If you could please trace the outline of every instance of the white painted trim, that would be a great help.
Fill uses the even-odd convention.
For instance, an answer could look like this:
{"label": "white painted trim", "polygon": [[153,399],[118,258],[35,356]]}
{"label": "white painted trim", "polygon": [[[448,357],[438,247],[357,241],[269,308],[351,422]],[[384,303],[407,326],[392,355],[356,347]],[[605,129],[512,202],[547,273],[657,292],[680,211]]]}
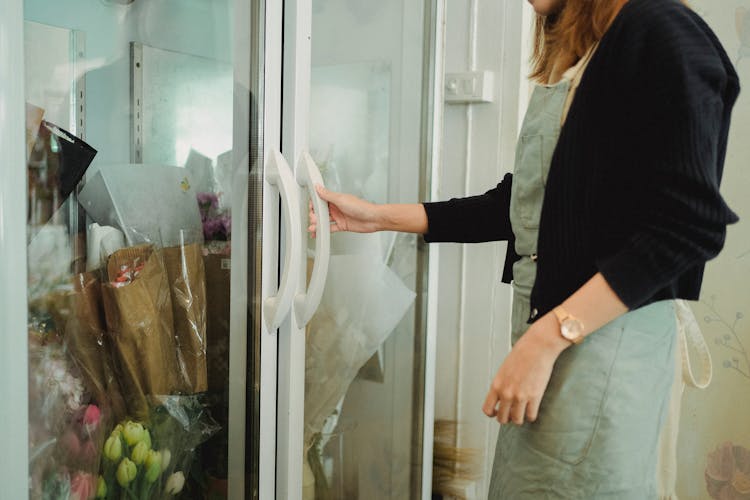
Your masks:
{"label": "white painted trim", "polygon": [[0,1],[0,69],[4,76],[0,80],[0,201],[0,393],[2,400],[0,407],[0,441],[8,452],[0,454],[0,481],[3,498],[23,499],[28,497],[28,378],[26,246],[26,197],[27,193],[25,167],[26,147],[24,127],[25,120],[23,10],[23,2],[19,0]]}
{"label": "white painted trim", "polygon": [[[277,494],[277,465],[276,461],[279,431],[277,416],[278,395],[279,339],[276,331],[267,331],[265,318],[261,318],[261,386],[260,409],[260,436],[259,471],[260,481],[258,499],[274,499]],[[264,76],[263,161],[270,156],[272,150],[279,150],[281,145],[282,59],[282,32],[284,13],[282,1],[265,1],[265,46],[264,50],[265,72]],[[263,224],[262,295],[263,299],[275,292],[278,283],[279,249],[279,192],[265,181],[263,187]]]}
{"label": "white painted trim", "polygon": [[[297,327],[292,314],[279,329],[278,416],[277,475],[277,498],[281,500],[301,500],[302,493],[304,437],[305,337],[305,329]],[[308,149],[311,62],[312,0],[294,0],[285,2],[284,14],[283,67],[283,111],[281,132],[282,136],[282,152],[294,169],[299,169],[302,156]],[[301,293],[305,292],[307,271],[307,258],[305,252],[293,257],[300,268],[297,290]],[[301,218],[307,219],[307,202],[300,201]],[[306,190],[298,185],[298,191],[301,201],[306,199]],[[303,224],[304,249],[307,248],[307,233]]]}
{"label": "white painted trim", "polygon": [[[422,500],[430,500],[432,496],[432,472],[434,437],[435,401],[437,347],[437,339],[439,316],[438,292],[439,288],[440,245],[433,245],[429,252],[427,302],[427,315],[425,353],[425,370],[422,466]],[[434,62],[434,93],[431,105],[433,109],[431,128],[432,141],[430,173],[431,182],[430,191],[430,200],[439,199],[440,177],[440,167],[442,159],[443,116],[445,48],[445,17],[446,5],[445,0],[434,0],[434,23],[433,30]]]}

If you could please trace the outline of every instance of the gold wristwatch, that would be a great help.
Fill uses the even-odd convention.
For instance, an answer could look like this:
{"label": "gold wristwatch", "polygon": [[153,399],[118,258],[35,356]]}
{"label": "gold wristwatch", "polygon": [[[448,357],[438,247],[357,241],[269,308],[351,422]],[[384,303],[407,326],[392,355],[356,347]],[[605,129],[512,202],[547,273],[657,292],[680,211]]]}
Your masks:
{"label": "gold wristwatch", "polygon": [[553,309],[559,323],[561,336],[574,344],[578,344],[582,342],[583,338],[584,325],[581,321],[566,311],[561,305]]}

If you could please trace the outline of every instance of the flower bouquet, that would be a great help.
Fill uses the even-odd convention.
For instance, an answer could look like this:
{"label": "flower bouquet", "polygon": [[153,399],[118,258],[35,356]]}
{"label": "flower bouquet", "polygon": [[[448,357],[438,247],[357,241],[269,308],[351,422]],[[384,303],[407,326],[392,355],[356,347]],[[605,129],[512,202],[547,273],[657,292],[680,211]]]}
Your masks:
{"label": "flower bouquet", "polygon": [[104,443],[101,473],[98,479],[96,498],[123,500],[145,500],[169,498],[181,494],[197,447],[217,431],[217,426],[205,411],[196,396],[168,396],[154,406],[148,423],[130,420],[121,422],[115,426]]}
{"label": "flower bouquet", "polygon": [[46,330],[52,323],[39,322],[39,316],[33,314],[30,331],[29,382],[29,446],[30,498],[48,500],[68,499],[73,500],[87,500],[93,497],[92,490],[99,464],[104,414],[102,407],[90,403],[89,395],[75,365],[71,361],[57,335],[51,330]]}

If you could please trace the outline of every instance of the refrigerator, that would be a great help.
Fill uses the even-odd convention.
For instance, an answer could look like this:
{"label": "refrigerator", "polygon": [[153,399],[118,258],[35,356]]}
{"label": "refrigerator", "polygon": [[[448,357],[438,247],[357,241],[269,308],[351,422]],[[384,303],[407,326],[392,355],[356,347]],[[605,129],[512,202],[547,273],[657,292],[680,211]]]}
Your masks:
{"label": "refrigerator", "polygon": [[[440,1],[262,0],[9,0],[0,5],[0,152],[0,391],[0,441],[6,445],[0,464],[3,499],[154,498],[366,499],[430,498],[434,388],[436,256],[417,235],[331,233],[327,205],[314,193],[317,183],[379,203],[415,203],[432,198],[440,130],[444,4]],[[307,231],[310,208],[321,220],[314,239]]]}

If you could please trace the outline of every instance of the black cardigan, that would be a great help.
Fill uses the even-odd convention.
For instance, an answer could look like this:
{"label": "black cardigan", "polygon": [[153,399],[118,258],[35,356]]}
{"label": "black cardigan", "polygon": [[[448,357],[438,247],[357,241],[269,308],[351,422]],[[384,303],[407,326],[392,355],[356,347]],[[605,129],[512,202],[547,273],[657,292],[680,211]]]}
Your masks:
{"label": "black cardigan", "polygon": [[[727,224],[739,220],[721,197],[719,190],[725,156],[731,111],[739,92],[739,80],[718,39],[702,19],[676,0],[629,0],[606,32],[585,71],[560,134],[549,171],[539,227],[537,274],[531,297],[531,322],[556,307],[599,271],[629,309],[670,298],[698,299],[705,262],[716,256],[724,245]],[[509,214],[512,175],[508,173],[496,188],[478,196],[424,204],[428,219],[427,242],[456,242],[509,241],[503,281],[509,282],[516,256]]]}

